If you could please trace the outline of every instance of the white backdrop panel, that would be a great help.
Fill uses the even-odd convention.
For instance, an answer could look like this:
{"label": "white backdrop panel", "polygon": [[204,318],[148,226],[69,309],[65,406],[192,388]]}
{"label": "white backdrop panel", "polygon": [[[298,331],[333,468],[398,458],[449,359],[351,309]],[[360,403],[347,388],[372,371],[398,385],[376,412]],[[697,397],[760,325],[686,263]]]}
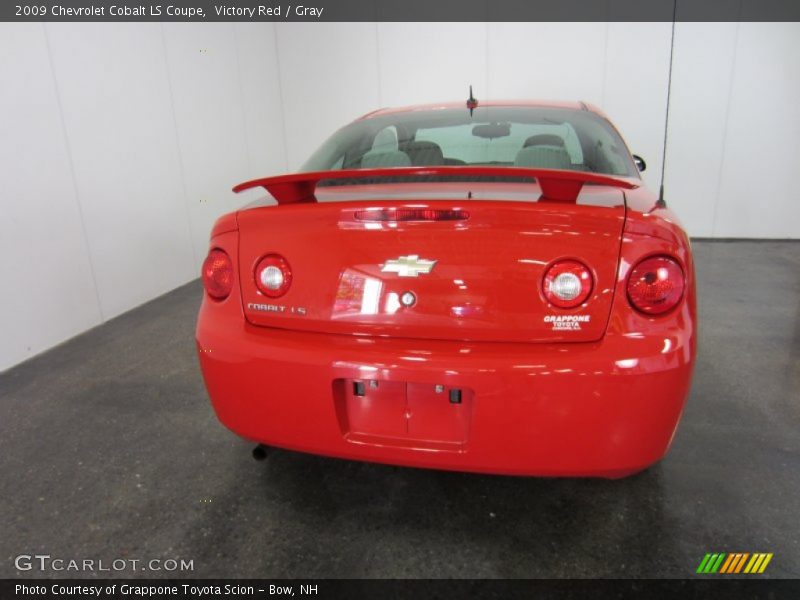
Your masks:
{"label": "white backdrop panel", "polygon": [[0,302],[0,371],[99,323],[101,319],[70,163],[43,26],[39,24],[4,24],[0,25],[0,81],[4,82],[0,100],[0,254],[0,276],[4,283]]}
{"label": "white backdrop panel", "polygon": [[281,23],[276,25],[279,53],[280,76],[286,132],[286,141],[289,169],[296,170],[321,143],[338,128],[358,117],[379,107],[378,88],[377,27],[375,23]]}
{"label": "white backdrop panel", "polygon": [[720,237],[800,237],[800,195],[797,180],[800,160],[800,23],[743,23],[739,26],[728,116],[714,235]]}
{"label": "white backdrop panel", "polygon": [[287,167],[282,104],[278,73],[277,44],[274,23],[236,23],[235,28],[241,85],[241,93],[248,152],[248,177],[253,178],[285,172]]}
{"label": "white backdrop panel", "polygon": [[[604,54],[606,43],[606,23],[490,23],[488,27],[487,62],[488,70],[488,90],[482,96],[494,99],[527,99],[583,100],[600,104],[602,97],[604,66]],[[459,56],[454,50],[451,54],[452,61]]]}
{"label": "white backdrop panel", "polygon": [[[232,185],[249,178],[254,171],[250,164],[246,117],[243,106],[243,87],[235,25],[223,23],[172,23],[163,25],[179,150],[189,219],[191,225],[194,262],[192,274],[198,273],[207,250],[210,229],[217,216],[243,205],[245,199],[231,192]],[[266,106],[262,113],[252,117],[258,123],[268,114]]]}
{"label": "white backdrop panel", "polygon": [[473,85],[476,96],[487,97],[487,25],[483,23],[378,23],[379,107],[461,100],[466,101],[469,84]]}
{"label": "white backdrop panel", "polygon": [[195,276],[185,203],[180,176],[180,160],[173,132],[175,125],[171,109],[169,80],[164,56],[160,24],[62,24],[48,23],[47,27],[69,145],[103,317],[110,318],[163,293]]}
{"label": "white backdrop panel", "polygon": [[692,236],[713,236],[716,207],[720,201],[719,188],[725,144],[727,120],[738,23],[678,23],[676,28],[667,155],[667,171],[665,179],[666,198]]}
{"label": "white backdrop panel", "polygon": [[646,160],[648,167],[642,175],[649,188],[657,192],[661,179],[665,119],[667,107],[667,91],[670,55],[671,23],[608,23],[603,89],[600,106],[620,130],[632,152],[641,156]]}

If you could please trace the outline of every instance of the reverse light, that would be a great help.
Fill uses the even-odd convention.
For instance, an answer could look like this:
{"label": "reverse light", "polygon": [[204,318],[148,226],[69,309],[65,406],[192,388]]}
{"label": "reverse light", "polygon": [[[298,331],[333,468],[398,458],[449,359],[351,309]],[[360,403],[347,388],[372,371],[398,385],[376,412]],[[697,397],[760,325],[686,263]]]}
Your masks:
{"label": "reverse light", "polygon": [[216,300],[221,300],[227,298],[231,292],[233,285],[233,267],[232,262],[227,253],[220,249],[212,249],[209,253],[204,262],[202,268],[202,278],[205,290],[210,297]]}
{"label": "reverse light", "polygon": [[388,209],[370,210],[361,210],[355,212],[355,219],[361,221],[373,222],[426,221],[448,221],[467,220],[469,217],[469,213],[460,209],[398,208],[386,208]]}
{"label": "reverse light", "polygon": [[560,308],[572,308],[584,303],[592,291],[593,281],[591,273],[587,267],[578,261],[570,260],[563,260],[552,265],[545,274],[543,284],[543,292],[547,300],[552,304]]}
{"label": "reverse light", "polygon": [[258,290],[263,294],[272,298],[279,297],[286,293],[291,284],[292,276],[290,267],[286,259],[279,255],[275,254],[271,254],[263,257],[257,264],[255,270],[255,280]]}
{"label": "reverse light", "polygon": [[685,278],[681,266],[673,259],[666,256],[657,256],[644,259],[633,268],[628,278],[627,289],[628,298],[632,306],[639,311],[648,315],[659,315],[668,312],[678,304],[683,296],[685,285]]}

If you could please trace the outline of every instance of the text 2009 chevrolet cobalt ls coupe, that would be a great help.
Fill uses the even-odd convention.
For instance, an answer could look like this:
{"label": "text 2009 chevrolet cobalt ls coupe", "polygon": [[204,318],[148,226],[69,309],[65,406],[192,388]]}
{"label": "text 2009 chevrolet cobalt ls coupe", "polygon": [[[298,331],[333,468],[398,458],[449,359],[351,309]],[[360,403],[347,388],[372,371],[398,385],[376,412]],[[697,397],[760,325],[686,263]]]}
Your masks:
{"label": "text 2009 chevrolet cobalt ls coupe", "polygon": [[689,241],[672,212],[642,185],[635,161],[615,128],[599,110],[581,103],[495,102],[476,106],[440,105],[376,111],[338,130],[297,173],[242,183],[235,191],[261,186],[274,198],[221,217],[214,226],[202,274],[205,292],[197,327],[197,345],[207,389],[220,420],[234,432],[260,444],[337,457],[420,467],[526,475],[619,477],[644,469],[664,456],[673,438],[690,386],[696,343],[695,281]]}

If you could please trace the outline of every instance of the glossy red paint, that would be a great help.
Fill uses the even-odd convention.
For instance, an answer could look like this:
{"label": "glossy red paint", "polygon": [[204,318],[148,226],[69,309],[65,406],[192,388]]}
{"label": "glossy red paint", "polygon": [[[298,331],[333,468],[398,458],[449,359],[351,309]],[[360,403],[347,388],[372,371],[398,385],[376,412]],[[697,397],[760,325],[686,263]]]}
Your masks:
{"label": "glossy red paint", "polygon": [[[521,475],[622,477],[645,468],[666,455],[689,391],[696,350],[695,272],[688,238],[675,218],[637,178],[583,184],[573,203],[537,201],[543,193],[538,183],[407,183],[319,188],[316,196],[346,201],[252,207],[220,218],[208,248],[224,250],[236,263],[232,293],[221,301],[204,296],[196,332],[201,366],[211,401],[221,421],[236,433],[257,443],[335,457],[420,467]],[[676,307],[665,315],[645,315],[631,307],[626,293],[630,269],[649,256],[668,256],[677,261],[686,277],[684,294]],[[547,267],[561,260],[577,260],[592,270],[593,286],[587,301],[574,309],[549,305],[541,288]],[[274,252],[284,256],[292,267],[292,283],[285,295],[274,300],[259,293],[254,277],[257,261]],[[355,213],[366,210],[466,210],[469,219],[437,221],[364,222]],[[409,278],[381,268],[388,260],[414,254],[437,262],[430,272]],[[398,301],[405,292],[414,293],[414,302],[407,306]]]}
{"label": "glossy red paint", "polygon": [[[599,340],[603,335],[611,307],[624,214],[620,191],[591,189],[584,196],[616,196],[617,204],[611,207],[579,204],[575,210],[564,210],[558,204],[487,201],[470,201],[470,219],[463,221],[363,223],[353,215],[368,202],[306,204],[250,209],[239,214],[239,247],[240,289],[246,320],[255,325],[337,334],[398,336],[422,339],[467,339],[475,341],[570,342]],[[546,267],[556,260],[572,258],[592,264],[594,284],[590,299],[583,306],[566,311],[552,308],[540,289]],[[263,310],[264,299],[255,282],[255,269],[263,254],[281,252],[292,265],[293,283],[280,304],[285,310]],[[385,261],[423,252],[418,258],[438,260],[431,273],[408,278],[381,271]],[[591,319],[578,330],[557,330],[543,318],[548,314],[572,314],[578,311]],[[419,296],[413,310],[406,310],[398,300],[407,290]],[[427,207],[449,209],[464,208],[465,203],[440,200],[426,203]],[[404,207],[405,202],[379,202],[385,208]],[[304,308],[302,319],[291,308]]]}

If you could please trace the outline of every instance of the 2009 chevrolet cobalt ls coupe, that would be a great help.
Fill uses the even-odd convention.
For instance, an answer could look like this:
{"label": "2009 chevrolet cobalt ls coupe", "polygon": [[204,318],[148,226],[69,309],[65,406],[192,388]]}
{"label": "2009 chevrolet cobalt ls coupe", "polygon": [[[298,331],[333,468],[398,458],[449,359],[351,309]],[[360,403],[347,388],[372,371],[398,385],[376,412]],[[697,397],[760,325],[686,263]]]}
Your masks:
{"label": "2009 chevrolet cobalt ls coupe", "polygon": [[643,469],[666,455],[689,391],[696,346],[695,280],[689,241],[672,212],[642,184],[637,168],[644,163],[631,155],[615,128],[599,110],[583,103],[494,102],[477,106],[443,105],[381,110],[368,115],[334,133],[297,173],[250,181],[233,189],[265,188],[272,197],[220,218],[214,226],[202,274],[205,290],[196,333],[202,371],[216,414],[231,431],[260,444],[343,458],[421,467],[524,475],[621,477]]}

